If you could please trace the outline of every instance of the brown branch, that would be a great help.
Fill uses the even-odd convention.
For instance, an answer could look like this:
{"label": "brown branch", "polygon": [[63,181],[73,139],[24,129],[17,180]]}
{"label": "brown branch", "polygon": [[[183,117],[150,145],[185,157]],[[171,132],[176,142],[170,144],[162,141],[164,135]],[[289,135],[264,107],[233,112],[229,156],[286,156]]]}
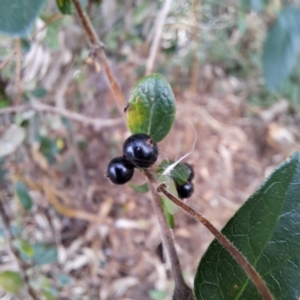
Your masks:
{"label": "brown branch", "polygon": [[14,57],[16,55],[17,49],[15,49],[11,54],[11,55],[6,58],[1,64],[0,67],[0,71],[6,67],[6,66]]}
{"label": "brown branch", "polygon": [[100,40],[97,35],[91,23],[89,18],[83,9],[81,5],[79,0],[73,0],[73,2],[84,29],[91,44],[92,48],[92,52],[96,51],[95,52],[99,58],[103,66],[111,87],[112,92],[118,101],[122,111],[125,105],[126,105],[126,101],[114,76],[109,65],[107,58],[103,50],[104,45]]}
{"label": "brown branch", "polygon": [[157,191],[164,194],[164,195],[178,206],[203,224],[215,237],[224,248],[228,251],[244,270],[258,290],[264,300],[272,300],[274,299],[271,293],[261,277],[243,255],[239,251],[219,230],[215,228],[213,224],[201,214],[182,201],[178,199],[166,190],[166,185],[162,184],[157,187]]}
{"label": "brown branch", "polygon": [[152,73],[154,65],[155,58],[156,58],[160,40],[161,38],[162,29],[166,20],[170,7],[172,1],[170,0],[165,0],[165,1],[161,10],[156,20],[155,27],[155,34],[150,50],[150,54],[146,64],[146,70],[145,75],[149,75]]}
{"label": "brown branch", "polygon": [[18,267],[21,276],[23,280],[26,291],[28,293],[29,299],[31,299],[38,300],[39,298],[36,293],[32,288],[29,283],[29,279],[27,273],[26,275],[26,270],[17,250],[13,247],[13,238],[12,234],[10,230],[10,223],[9,218],[6,212],[4,206],[3,197],[1,194],[0,203],[0,219],[2,219],[3,228],[4,230],[7,241],[7,246],[9,251],[11,255],[14,259]]}
{"label": "brown branch", "polygon": [[161,203],[161,199],[155,188],[157,184],[155,179],[152,173],[148,169],[144,169],[144,172],[150,183],[150,190],[151,190],[153,206],[159,222],[164,243],[166,247],[169,257],[171,264],[173,274],[175,283],[175,289],[173,297],[174,300],[181,300],[183,299],[190,300],[194,299],[192,290],[187,286],[185,282],[183,277],[182,272],[172,236],[170,229],[166,221]]}
{"label": "brown branch", "polygon": [[99,130],[103,128],[108,127],[119,124],[123,122],[123,118],[113,119],[101,119],[91,118],[78,113],[72,112],[68,110],[40,103],[32,103],[27,105],[22,105],[0,109],[0,115],[10,113],[20,112],[32,109],[38,112],[42,112],[55,114],[60,115],[74,121],[79,122],[87,126],[93,126],[95,130]]}

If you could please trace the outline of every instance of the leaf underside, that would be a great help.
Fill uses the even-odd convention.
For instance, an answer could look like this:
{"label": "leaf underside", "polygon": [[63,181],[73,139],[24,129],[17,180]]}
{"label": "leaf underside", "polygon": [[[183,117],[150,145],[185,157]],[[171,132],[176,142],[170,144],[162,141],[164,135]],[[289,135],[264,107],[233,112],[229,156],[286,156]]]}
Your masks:
{"label": "leaf underside", "polygon": [[46,0],[0,0],[0,32],[9,36],[14,37],[25,37],[29,35],[30,31],[33,26],[35,21],[39,14]]}
{"label": "leaf underside", "polygon": [[169,132],[174,121],[175,115],[175,99],[171,88],[167,81],[159,74],[153,74],[143,78],[137,83],[132,92],[129,102],[128,112],[127,116],[128,126],[132,134],[139,133],[144,133],[149,135],[157,142],[161,141]]}
{"label": "leaf underside", "polygon": [[[286,162],[277,168],[256,193],[252,195],[225,226],[222,232],[243,254],[263,278],[275,299],[288,300],[298,300],[300,293],[300,205],[300,153],[297,152]],[[215,239],[201,259],[194,281],[194,290],[197,299],[238,299],[245,300],[262,299],[256,288],[248,278],[243,270],[225,249]]]}

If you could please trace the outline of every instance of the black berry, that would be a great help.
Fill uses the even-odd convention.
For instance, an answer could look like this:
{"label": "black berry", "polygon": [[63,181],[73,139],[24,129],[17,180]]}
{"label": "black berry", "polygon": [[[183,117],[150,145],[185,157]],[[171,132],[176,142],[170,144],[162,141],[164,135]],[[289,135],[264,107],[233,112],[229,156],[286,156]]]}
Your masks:
{"label": "black berry", "polygon": [[178,193],[178,197],[181,199],[189,198],[193,193],[194,189],[193,184],[187,181],[185,184],[181,185],[176,185],[176,188]]}
{"label": "black berry", "polygon": [[193,168],[190,164],[186,163],[184,164],[187,166],[188,172],[188,177],[187,181],[190,182],[193,180],[194,176],[194,172]]}
{"label": "black berry", "polygon": [[140,134],[135,134],[129,137],[125,142],[123,146],[123,154],[135,167],[140,168],[148,168],[156,162],[158,154],[158,148],[156,142],[149,136],[145,134],[139,133]]}
{"label": "black berry", "polygon": [[118,184],[124,184],[130,180],[133,176],[134,172],[134,168],[133,166],[126,158],[122,157],[117,157],[113,159],[112,159],[108,165],[107,172],[107,176],[113,183]]}

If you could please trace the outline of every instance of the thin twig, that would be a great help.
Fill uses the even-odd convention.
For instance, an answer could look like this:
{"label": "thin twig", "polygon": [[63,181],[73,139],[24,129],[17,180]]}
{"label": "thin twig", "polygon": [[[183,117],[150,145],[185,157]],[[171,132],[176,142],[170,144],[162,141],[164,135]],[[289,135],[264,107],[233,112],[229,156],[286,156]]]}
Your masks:
{"label": "thin twig", "polygon": [[77,11],[79,17],[82,23],[83,27],[92,46],[92,52],[96,53],[100,60],[103,66],[108,79],[110,83],[111,89],[115,97],[118,101],[123,110],[124,106],[126,105],[126,101],[114,76],[109,65],[107,58],[103,50],[104,44],[100,40],[97,35],[91,23],[89,18],[83,9],[81,5],[79,0],[73,0],[74,5]]}
{"label": "thin twig", "polygon": [[164,195],[178,206],[184,210],[189,214],[202,223],[215,237],[224,248],[228,250],[233,257],[245,271],[262,296],[264,300],[272,300],[274,299],[271,293],[261,277],[243,255],[239,251],[219,230],[215,228],[213,224],[201,214],[182,201],[178,199],[166,190],[166,185],[162,184],[157,187],[157,192],[163,193]]}
{"label": "thin twig", "polygon": [[163,238],[169,257],[171,264],[172,269],[175,283],[175,289],[173,299],[177,299],[179,300],[183,299],[190,300],[194,299],[192,290],[187,286],[185,282],[183,277],[182,272],[172,236],[170,229],[166,221],[161,203],[161,199],[155,188],[156,184],[156,181],[152,173],[147,169],[145,169],[144,172],[148,179],[150,183],[150,187],[152,196],[153,206],[159,222]]}
{"label": "thin twig", "polygon": [[1,64],[0,67],[0,71],[6,67],[7,64],[8,66],[8,64],[14,57],[16,55],[17,49],[15,49],[11,54],[11,55],[6,58]]}
{"label": "thin twig", "polygon": [[78,113],[72,112],[68,110],[40,103],[30,103],[32,104],[22,105],[0,109],[0,115],[5,114],[25,111],[31,109],[38,112],[42,112],[56,114],[67,118],[74,121],[79,122],[87,126],[93,126],[95,130],[99,130],[103,128],[123,123],[123,118],[113,119],[101,119],[91,118]]}
{"label": "thin twig", "polygon": [[11,255],[14,259],[18,267],[19,271],[24,283],[24,285],[30,299],[38,300],[39,298],[36,293],[32,288],[29,283],[29,279],[26,273],[26,270],[24,265],[19,255],[18,251],[14,249],[13,244],[13,238],[12,234],[10,230],[9,218],[6,212],[4,206],[3,197],[1,194],[0,205],[0,218],[2,219],[3,227],[7,241],[7,246],[9,251]]}
{"label": "thin twig", "polygon": [[145,74],[148,75],[152,73],[154,65],[155,58],[156,58],[160,40],[161,38],[162,29],[166,20],[166,18],[168,14],[172,0],[165,0],[165,1],[161,10],[156,20],[155,29],[155,34],[153,42],[150,49],[150,54],[146,64],[146,70]]}
{"label": "thin twig", "polygon": [[32,40],[42,31],[46,28],[52,23],[63,18],[64,15],[60,14],[56,14],[58,13],[55,14],[51,16],[46,20],[44,25],[42,27],[38,29],[31,35],[30,39]]}

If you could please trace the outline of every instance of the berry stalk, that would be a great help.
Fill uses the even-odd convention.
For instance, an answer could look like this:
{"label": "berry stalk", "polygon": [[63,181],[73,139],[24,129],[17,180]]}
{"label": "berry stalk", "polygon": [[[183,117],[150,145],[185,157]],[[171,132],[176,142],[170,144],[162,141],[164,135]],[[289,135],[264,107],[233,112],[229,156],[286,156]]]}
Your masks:
{"label": "berry stalk", "polygon": [[163,194],[178,206],[204,225],[215,237],[219,242],[220,244],[224,246],[244,270],[253,283],[256,287],[264,300],[274,300],[274,299],[271,293],[263,280],[257,272],[248,261],[236,247],[216,228],[215,228],[213,224],[201,214],[182,201],[177,198],[167,191],[165,184],[161,184],[157,187],[156,191]]}
{"label": "berry stalk", "polygon": [[149,169],[144,169],[144,172],[150,183],[150,188],[152,196],[152,200],[153,206],[159,222],[164,243],[166,247],[170,260],[175,283],[175,288],[172,300],[180,300],[184,299],[189,300],[194,300],[194,296],[192,291],[186,284],[183,277],[181,268],[177,253],[175,247],[174,241],[172,237],[171,232],[164,215],[163,209],[161,203],[161,199],[159,195],[156,190],[157,183],[155,178]]}

